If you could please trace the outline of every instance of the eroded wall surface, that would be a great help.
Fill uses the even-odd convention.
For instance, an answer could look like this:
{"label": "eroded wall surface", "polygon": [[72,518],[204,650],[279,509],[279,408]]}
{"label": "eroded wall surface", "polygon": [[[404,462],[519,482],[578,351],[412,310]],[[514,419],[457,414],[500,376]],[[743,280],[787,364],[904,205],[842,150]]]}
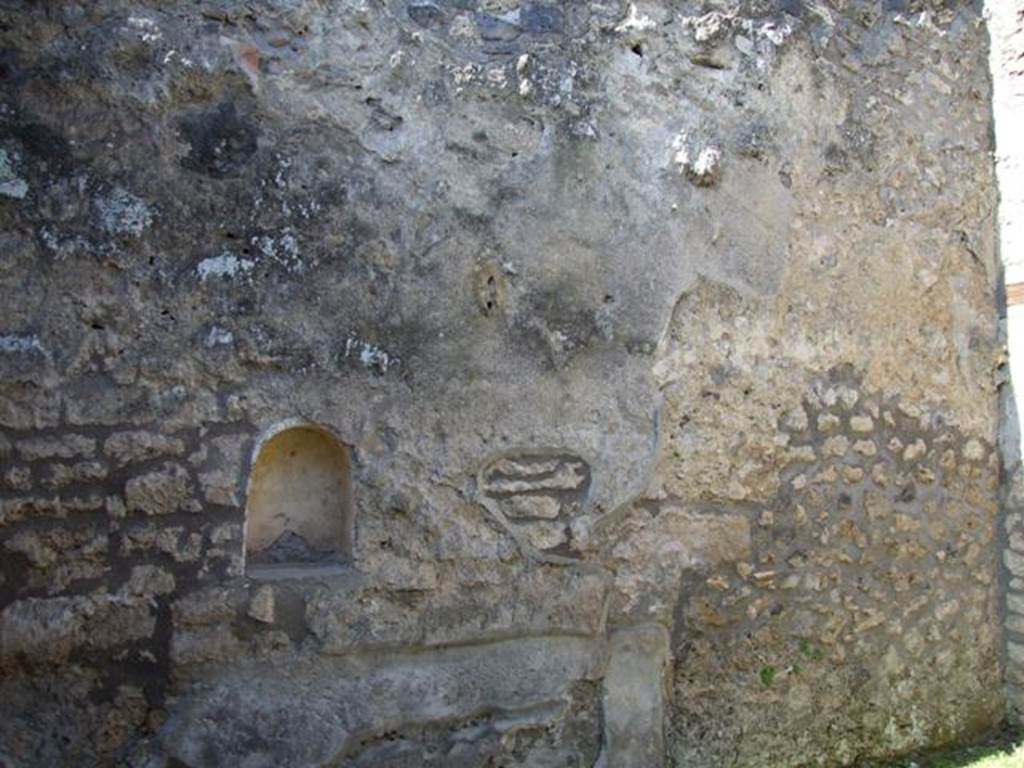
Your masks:
{"label": "eroded wall surface", "polygon": [[[0,755],[13,765],[106,764],[216,766],[833,766],[967,739],[998,723],[1003,711],[997,541],[995,214],[987,35],[979,1],[516,2],[512,0],[100,2],[0,5],[0,286],[0,411],[3,503],[0,519]],[[256,444],[284,424],[306,423],[338,436],[349,447],[354,534],[349,565],[268,580],[245,577],[245,496]]]}

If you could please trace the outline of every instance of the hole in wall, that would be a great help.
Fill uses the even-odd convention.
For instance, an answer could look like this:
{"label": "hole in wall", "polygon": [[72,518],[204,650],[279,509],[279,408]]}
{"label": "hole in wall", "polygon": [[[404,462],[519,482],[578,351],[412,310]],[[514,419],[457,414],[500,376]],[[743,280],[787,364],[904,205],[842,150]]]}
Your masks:
{"label": "hole in wall", "polygon": [[246,566],[248,572],[267,566],[289,566],[348,562],[351,558],[353,514],[351,496],[351,462],[348,448],[325,430],[314,426],[296,426],[278,432],[260,446],[252,470],[246,508],[245,544]]}

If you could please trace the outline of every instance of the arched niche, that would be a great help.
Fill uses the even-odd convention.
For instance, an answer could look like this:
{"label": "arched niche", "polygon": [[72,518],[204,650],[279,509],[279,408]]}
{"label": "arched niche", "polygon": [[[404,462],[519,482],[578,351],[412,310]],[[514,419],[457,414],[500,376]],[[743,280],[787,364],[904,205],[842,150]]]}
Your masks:
{"label": "arched niche", "polygon": [[306,564],[345,561],[351,558],[353,515],[352,511],[350,458],[348,448],[326,430],[312,425],[300,424],[278,430],[258,446],[251,473],[246,504],[245,549],[247,567]]}

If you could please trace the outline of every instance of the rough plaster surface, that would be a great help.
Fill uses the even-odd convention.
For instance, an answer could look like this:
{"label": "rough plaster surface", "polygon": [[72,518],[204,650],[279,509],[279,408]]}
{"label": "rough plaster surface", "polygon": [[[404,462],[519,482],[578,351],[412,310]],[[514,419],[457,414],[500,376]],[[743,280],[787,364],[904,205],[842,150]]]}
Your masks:
{"label": "rough plaster surface", "polygon": [[[999,722],[1003,713],[997,526],[995,190],[987,32],[980,3],[915,0],[516,3],[511,0],[101,2],[0,5],[0,296],[0,634],[0,757],[16,765],[564,766],[833,767],[968,739]],[[254,447],[283,423],[321,426],[350,446],[353,535],[350,565],[330,571],[296,567],[268,581],[243,574],[245,499]]]}

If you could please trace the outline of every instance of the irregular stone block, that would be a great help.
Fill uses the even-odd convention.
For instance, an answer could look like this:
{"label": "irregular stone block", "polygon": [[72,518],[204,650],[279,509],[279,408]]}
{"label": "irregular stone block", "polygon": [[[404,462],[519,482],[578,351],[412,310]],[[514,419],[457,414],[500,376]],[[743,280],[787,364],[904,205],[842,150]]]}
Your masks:
{"label": "irregular stone block", "polygon": [[247,613],[248,616],[260,622],[269,624],[274,622],[275,612],[275,597],[273,588],[269,585],[263,585],[257,589],[255,593],[251,597]]}
{"label": "irregular stone block", "polygon": [[190,627],[176,630],[172,637],[170,649],[171,662],[179,666],[184,666],[226,661],[238,657],[242,652],[244,647],[228,626],[219,624],[208,626]]}
{"label": "irregular stone block", "polygon": [[168,571],[155,565],[140,565],[132,568],[131,574],[129,579],[122,589],[122,592],[128,595],[144,596],[165,595],[174,591],[176,584],[174,575]]}
{"label": "irregular stone block", "polygon": [[185,510],[191,497],[188,474],[182,466],[169,463],[162,466],[159,470],[131,478],[125,485],[125,502],[129,512],[139,511],[149,515],[161,515]]}
{"label": "irregular stone block", "polygon": [[589,466],[578,458],[567,456],[554,458],[542,455],[538,456],[525,455],[514,459],[501,459],[490,466],[484,473],[485,490],[493,495],[537,491],[572,491],[584,488],[589,481]]}
{"label": "irregular stone block", "polygon": [[107,438],[103,446],[104,453],[112,458],[117,466],[122,467],[132,463],[142,462],[165,456],[179,456],[185,452],[184,443],[179,439],[166,436],[158,433],[137,430],[116,433]]}
{"label": "irregular stone block", "polygon": [[1009,549],[1003,549],[1003,561],[1008,571],[1015,576],[1020,577],[1024,577],[1024,555],[1020,554]]}
{"label": "irregular stone block", "polygon": [[62,458],[67,459],[79,456],[86,457],[92,456],[95,451],[96,443],[94,439],[85,436],[73,434],[58,437],[30,438],[18,441],[17,448],[22,458],[27,461],[52,458]]}
{"label": "irregular stone block", "polygon": [[220,622],[229,622],[238,614],[247,599],[245,589],[217,586],[194,591],[178,599],[173,605],[174,625],[205,625]]}
{"label": "irregular stone block", "polygon": [[73,483],[93,483],[105,479],[109,473],[107,467],[103,462],[90,461],[86,462],[79,462],[73,465],[58,464],[50,465],[49,474],[43,481],[48,487],[61,488]]}
{"label": "irregular stone block", "polygon": [[32,664],[56,664],[64,662],[76,648],[106,649],[127,642],[151,636],[155,628],[155,620],[146,601],[104,595],[84,597],[32,598],[12,603],[0,613],[0,660],[5,664],[19,660]]}

